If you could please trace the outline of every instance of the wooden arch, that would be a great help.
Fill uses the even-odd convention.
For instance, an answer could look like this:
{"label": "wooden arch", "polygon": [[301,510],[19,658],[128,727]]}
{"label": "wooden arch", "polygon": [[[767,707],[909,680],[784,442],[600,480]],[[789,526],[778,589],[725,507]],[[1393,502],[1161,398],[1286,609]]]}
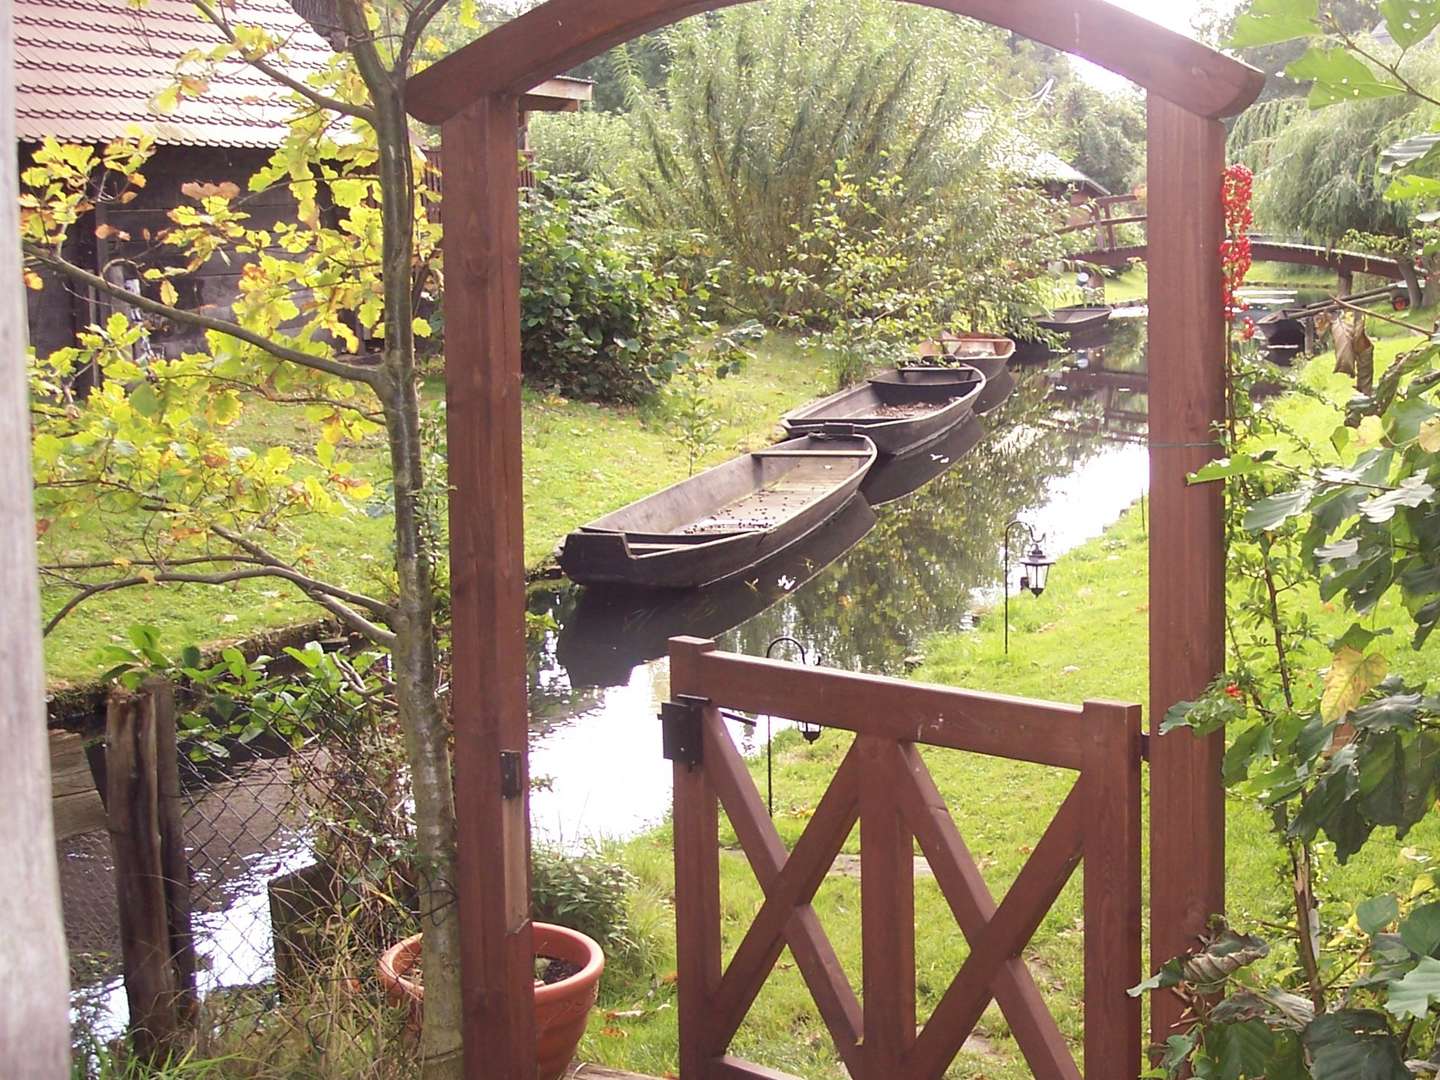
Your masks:
{"label": "wooden arch", "polygon": [[[413,77],[407,87],[408,109],[418,120],[441,125],[446,177],[446,331],[455,758],[466,1077],[493,1080],[533,1080],[535,1045],[529,912],[528,728],[526,700],[522,510],[517,108],[529,88],[644,32],[742,0],[548,0]],[[1258,96],[1265,76],[1241,63],[1100,0],[907,0],[991,23],[1104,66],[1147,89],[1150,238],[1150,580],[1151,955],[1156,964],[1185,950],[1224,903],[1223,737],[1152,733],[1171,703],[1200,694],[1224,663],[1224,576],[1220,491],[1213,485],[1190,488],[1185,477],[1217,453],[1212,425],[1224,415],[1224,344],[1219,253],[1224,134],[1219,118],[1240,112]],[[1152,1007],[1152,1036],[1161,1043],[1178,1018],[1178,1003],[1158,997]],[[637,731],[637,745],[650,746],[649,732]]]}

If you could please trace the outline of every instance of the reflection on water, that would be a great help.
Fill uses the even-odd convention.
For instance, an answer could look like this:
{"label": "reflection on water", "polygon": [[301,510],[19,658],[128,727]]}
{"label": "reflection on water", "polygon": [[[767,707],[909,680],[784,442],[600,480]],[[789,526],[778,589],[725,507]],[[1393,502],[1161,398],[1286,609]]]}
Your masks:
{"label": "reflection on water", "polygon": [[531,800],[535,832],[570,844],[588,836],[623,836],[663,817],[669,800],[669,767],[660,754],[657,709],[668,692],[667,639],[682,634],[715,638],[724,649],[759,655],[776,636],[789,635],[804,643],[814,664],[899,675],[929,635],[966,627],[975,608],[988,605],[999,591],[1001,531],[1017,515],[1034,524],[1052,553],[1061,553],[1097,535],[1146,490],[1149,460],[1143,443],[1148,396],[1143,319],[1123,319],[1101,335],[1074,343],[1074,352],[1016,366],[1016,389],[1003,405],[949,439],[868,479],[866,491],[876,504],[872,517],[853,505],[812,543],[738,581],[707,590],[664,594],[598,590],[551,584],[531,593],[530,610],[551,613],[560,629],[531,644],[532,772],[555,781]]}

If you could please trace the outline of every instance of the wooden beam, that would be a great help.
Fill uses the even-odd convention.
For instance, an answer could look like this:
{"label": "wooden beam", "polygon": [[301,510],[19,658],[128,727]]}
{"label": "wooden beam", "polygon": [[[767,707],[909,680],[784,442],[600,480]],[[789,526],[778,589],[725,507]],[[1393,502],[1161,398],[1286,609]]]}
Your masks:
{"label": "wooden beam", "polygon": [[861,916],[863,969],[862,974],[864,1075],[871,1080],[902,1076],[902,1060],[914,1045],[916,1028],[916,993],[913,835],[904,822],[894,792],[910,778],[900,744],[872,736],[860,736],[856,741],[860,771]]}
{"label": "wooden beam", "polygon": [[[1224,228],[1220,196],[1226,134],[1218,122],[1198,118],[1152,93],[1148,105],[1149,305],[1150,585],[1150,912],[1152,969],[1191,947],[1211,916],[1224,909],[1224,795],[1220,769],[1225,741],[1221,732],[1200,739],[1184,731],[1160,737],[1158,728],[1171,704],[1200,695],[1224,664],[1224,571],[1222,490],[1219,484],[1190,486],[1185,478],[1220,452],[1213,426],[1224,417],[1226,343],[1219,250]],[[1163,993],[1152,998],[1152,1039],[1162,1044],[1179,1019],[1179,1000]]]}
{"label": "wooden beam", "polygon": [[522,113],[539,111],[574,112],[579,110],[581,105],[592,101],[594,84],[591,80],[561,76],[545,80],[533,87],[520,98],[519,107]]}
{"label": "wooden beam", "polygon": [[[885,737],[1074,769],[1082,768],[1086,737],[1080,707],[918,683],[898,684],[892,679],[822,668],[801,668],[779,661],[708,650],[694,658],[708,696],[728,707]],[[697,639],[682,637],[671,640],[672,651],[701,644]]]}
{"label": "wooden beam", "polygon": [[[1096,63],[1202,116],[1233,116],[1255,100],[1264,84],[1263,74],[1204,45],[1100,0],[913,0],[923,5],[975,18]],[[640,35],[693,15],[732,6],[742,0],[614,0],[600,5],[591,0],[550,0],[503,24],[410,79],[407,100],[412,116],[429,123],[441,123],[479,97],[497,93],[520,95],[541,82]]]}
{"label": "wooden beam", "polygon": [[6,617],[0,624],[0,744],[0,791],[5,792],[0,827],[0,925],[5,928],[8,959],[19,976],[0,984],[0,1075],[25,1080],[58,1080],[69,1075],[68,975],[54,840],[44,701],[45,697],[32,498],[29,396],[25,372],[26,315],[17,238],[19,234],[12,46],[14,41],[10,0],[0,0],[0,142],[7,150],[0,158],[0,373],[0,454],[9,464],[0,474],[0,596],[4,596]]}
{"label": "wooden beam", "polygon": [[49,734],[49,761],[53,795],[54,836],[57,842],[87,832],[102,830],[106,827],[105,810],[86,754],[84,738],[72,732],[51,730]]}
{"label": "wooden beam", "polygon": [[1086,830],[1084,862],[1084,1076],[1135,1080],[1142,1068],[1142,1002],[1127,991],[1141,980],[1142,869],[1141,712],[1139,706],[1087,700],[1084,717],[1093,736],[1082,780]]}
{"label": "wooden beam", "polygon": [[[928,861],[936,881],[970,947],[975,949],[998,908],[988,887],[927,767],[913,744],[901,746],[909,776],[895,788],[898,804]],[[1033,1074],[1051,1080],[1081,1080],[1072,1054],[1022,956],[1011,957],[1001,968],[993,984],[995,998]]]}
{"label": "wooden beam", "polygon": [[[476,1080],[534,1080],[533,948],[530,931],[527,721],[523,578],[518,227],[518,156],[515,97],[484,97],[449,120],[442,129],[442,152],[446,167],[445,237],[447,370],[446,374],[453,655],[452,688],[458,845],[457,888],[460,918],[465,1075]],[[501,753],[515,754],[519,765],[515,791],[502,791]]]}

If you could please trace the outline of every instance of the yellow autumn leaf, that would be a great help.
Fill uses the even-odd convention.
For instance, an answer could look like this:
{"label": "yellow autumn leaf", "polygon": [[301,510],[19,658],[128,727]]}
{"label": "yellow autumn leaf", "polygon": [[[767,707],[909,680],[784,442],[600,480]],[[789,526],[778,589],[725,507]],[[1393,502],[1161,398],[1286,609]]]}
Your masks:
{"label": "yellow autumn leaf", "polygon": [[1420,447],[1427,452],[1431,453],[1440,452],[1440,417],[1431,417],[1423,422],[1420,427],[1417,440]]}
{"label": "yellow autumn leaf", "polygon": [[1347,646],[1337,652],[1325,677],[1321,705],[1321,717],[1326,722],[1337,720],[1356,707],[1368,691],[1380,683],[1388,672],[1388,662],[1384,655],[1377,653],[1365,656],[1358,650]]}
{"label": "yellow autumn leaf", "polygon": [[1382,422],[1378,417],[1371,415],[1363,418],[1356,431],[1355,440],[1356,444],[1362,446],[1372,446],[1379,445],[1384,439],[1384,430]]}

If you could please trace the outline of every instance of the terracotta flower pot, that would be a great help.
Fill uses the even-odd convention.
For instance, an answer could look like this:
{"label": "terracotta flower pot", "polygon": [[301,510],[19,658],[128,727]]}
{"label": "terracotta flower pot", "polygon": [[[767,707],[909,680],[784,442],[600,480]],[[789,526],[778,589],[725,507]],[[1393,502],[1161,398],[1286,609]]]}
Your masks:
{"label": "terracotta flower pot", "polygon": [[[578,973],[551,984],[536,983],[534,989],[537,1043],[537,1080],[557,1080],[564,1075],[582,1036],[598,993],[598,981],[605,965],[601,947],[586,935],[554,924],[533,923],[533,946],[535,954],[560,959],[580,966]],[[390,947],[382,954],[378,966],[379,977],[392,1003],[409,1006],[409,1028],[419,1033],[424,995],[423,980],[413,980],[408,976],[420,960],[422,936],[417,934]]]}

